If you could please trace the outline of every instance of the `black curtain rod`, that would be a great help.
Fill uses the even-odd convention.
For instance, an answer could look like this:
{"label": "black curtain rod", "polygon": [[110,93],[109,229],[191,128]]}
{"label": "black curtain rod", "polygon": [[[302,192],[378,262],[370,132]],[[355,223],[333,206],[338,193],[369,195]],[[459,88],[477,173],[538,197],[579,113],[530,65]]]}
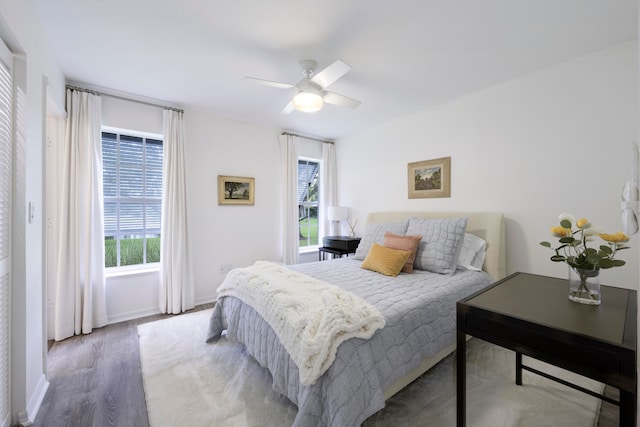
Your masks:
{"label": "black curtain rod", "polygon": [[334,144],[334,140],[329,140],[311,137],[297,134],[288,132],[282,132],[281,135],[285,135],[298,137],[307,139],[324,143],[327,143]]}
{"label": "black curtain rod", "polygon": [[165,109],[179,112],[184,114],[184,110],[177,108],[164,105],[147,101],[145,101],[107,93],[72,85],[66,85],[66,88],[71,90],[78,91],[86,92],[94,95],[101,96],[108,96],[114,98],[148,105]]}

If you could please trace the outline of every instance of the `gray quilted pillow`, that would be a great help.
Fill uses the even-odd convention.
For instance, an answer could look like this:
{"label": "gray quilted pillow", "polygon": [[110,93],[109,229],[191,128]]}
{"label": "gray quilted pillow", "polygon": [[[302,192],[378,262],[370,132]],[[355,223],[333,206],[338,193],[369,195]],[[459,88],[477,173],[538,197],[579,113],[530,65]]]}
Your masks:
{"label": "gray quilted pillow", "polygon": [[467,218],[436,219],[428,219],[410,218],[406,234],[409,235],[422,235],[422,241],[418,247],[414,264],[415,268],[442,274],[453,274],[456,269],[459,252],[463,241],[467,222]]}
{"label": "gray quilted pillow", "polygon": [[391,223],[371,223],[367,226],[364,234],[355,252],[354,259],[360,260],[364,260],[369,252],[374,243],[378,243],[380,245],[384,245],[384,235],[387,231],[395,234],[404,235],[406,230],[407,230],[408,220],[403,220],[403,221]]}

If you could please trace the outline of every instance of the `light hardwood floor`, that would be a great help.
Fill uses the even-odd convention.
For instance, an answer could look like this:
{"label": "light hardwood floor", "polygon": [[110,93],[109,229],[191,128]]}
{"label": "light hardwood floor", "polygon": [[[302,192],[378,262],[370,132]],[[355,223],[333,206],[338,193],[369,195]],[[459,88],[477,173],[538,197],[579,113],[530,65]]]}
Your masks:
{"label": "light hardwood floor", "polygon": [[[90,334],[73,337],[51,345],[48,354],[48,378],[50,385],[33,425],[39,427],[67,427],[76,426],[99,427],[119,426],[144,427],[149,425],[141,374],[138,337],[136,328],[139,324],[171,317],[171,315],[157,315],[111,325],[95,330]],[[213,307],[213,303],[199,306],[190,312]]]}
{"label": "light hardwood floor", "polygon": [[[63,341],[54,343],[50,347],[48,357],[48,378],[50,385],[36,419],[33,425],[37,427],[73,427],[77,426],[98,427],[122,426],[145,427],[149,425],[141,374],[138,338],[136,325],[169,317],[171,315],[157,315],[111,325],[95,330],[92,334],[73,337]],[[612,427],[618,425],[618,407],[603,402],[598,427]],[[212,308],[213,303],[196,307],[193,311]],[[607,387],[605,393],[611,395],[617,395],[617,390]]]}

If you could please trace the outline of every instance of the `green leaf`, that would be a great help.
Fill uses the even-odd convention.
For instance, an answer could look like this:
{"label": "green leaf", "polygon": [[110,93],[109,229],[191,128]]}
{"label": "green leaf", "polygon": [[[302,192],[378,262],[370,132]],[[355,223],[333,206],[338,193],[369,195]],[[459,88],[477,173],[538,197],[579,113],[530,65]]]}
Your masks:
{"label": "green leaf", "polygon": [[564,262],[566,258],[564,256],[560,255],[555,255],[550,258],[550,260],[556,262]]}
{"label": "green leaf", "polygon": [[612,266],[615,267],[623,266],[627,263],[625,261],[621,260],[611,260],[612,262]]}
{"label": "green leaf", "polygon": [[608,255],[613,253],[613,251],[609,246],[601,245],[600,248],[600,252]]}
{"label": "green leaf", "polygon": [[580,264],[586,262],[586,258],[583,254],[579,254],[581,255],[574,257],[573,261],[577,264]]}
{"label": "green leaf", "polygon": [[576,262],[575,266],[578,268],[585,270],[593,270],[597,268],[596,265],[595,265],[587,260],[583,260],[580,262]]}
{"label": "green leaf", "polygon": [[560,224],[563,228],[570,229],[572,228],[572,224],[571,221],[565,219],[561,221]]}
{"label": "green leaf", "polygon": [[603,259],[599,264],[600,268],[605,269],[611,268],[615,266],[614,263],[614,261],[609,259]]}
{"label": "green leaf", "polygon": [[575,242],[576,240],[575,238],[571,237],[562,237],[564,238],[560,238],[559,241],[561,243],[571,244]]}
{"label": "green leaf", "polygon": [[551,244],[549,242],[543,241],[544,242],[540,242],[540,246],[541,245],[545,247],[551,248]]}
{"label": "green leaf", "polygon": [[605,260],[606,260],[606,258],[602,258],[598,253],[592,253],[588,255],[586,259],[589,263],[596,265],[600,263]]}

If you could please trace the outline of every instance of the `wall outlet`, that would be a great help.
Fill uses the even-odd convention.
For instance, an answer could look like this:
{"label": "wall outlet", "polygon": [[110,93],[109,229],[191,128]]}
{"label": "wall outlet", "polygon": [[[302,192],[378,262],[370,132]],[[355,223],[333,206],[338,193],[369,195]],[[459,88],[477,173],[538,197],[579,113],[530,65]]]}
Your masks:
{"label": "wall outlet", "polygon": [[218,270],[219,272],[219,274],[227,274],[232,268],[233,270],[233,264],[229,263],[224,264],[220,265]]}

